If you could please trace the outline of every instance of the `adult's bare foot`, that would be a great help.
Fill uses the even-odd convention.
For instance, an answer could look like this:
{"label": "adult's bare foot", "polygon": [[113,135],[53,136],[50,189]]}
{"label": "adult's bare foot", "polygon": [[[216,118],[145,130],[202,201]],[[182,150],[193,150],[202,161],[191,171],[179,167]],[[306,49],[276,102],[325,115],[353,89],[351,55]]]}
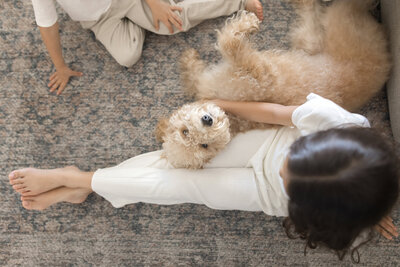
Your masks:
{"label": "adult's bare foot", "polygon": [[54,189],[38,195],[32,196],[21,196],[22,205],[25,209],[32,210],[43,210],[49,207],[54,204],[61,202],[77,203],[81,203],[85,201],[87,197],[93,190],[82,188],[76,188],[60,187],[55,189]]}
{"label": "adult's bare foot", "polygon": [[245,9],[250,12],[253,12],[261,22],[263,19],[263,8],[261,2],[258,0],[248,0],[246,4]]}
{"label": "adult's bare foot", "polygon": [[[39,169],[29,168],[12,171],[9,175],[10,184],[12,185],[14,190],[19,193],[26,196],[35,196],[48,191],[62,186],[75,187],[83,187],[90,189],[90,181],[86,181],[85,179],[88,173],[82,172],[78,168],[74,167],[64,167],[66,168],[52,169]],[[85,186],[81,186],[80,182],[81,183],[86,183]],[[89,187],[85,187],[87,183]]]}

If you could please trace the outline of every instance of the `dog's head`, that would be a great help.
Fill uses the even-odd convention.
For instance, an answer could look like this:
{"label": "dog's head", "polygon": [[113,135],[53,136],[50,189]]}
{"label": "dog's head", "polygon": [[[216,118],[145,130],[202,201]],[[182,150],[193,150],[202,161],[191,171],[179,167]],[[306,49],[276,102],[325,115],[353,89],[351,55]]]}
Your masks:
{"label": "dog's head", "polygon": [[231,138],[229,127],[229,121],[224,111],[214,104],[207,102],[195,102],[183,106],[172,114],[168,119],[161,120],[158,124],[156,134],[159,141],[163,142],[163,154],[172,165],[177,168],[189,168],[194,169],[201,168],[219,152],[224,148]]}

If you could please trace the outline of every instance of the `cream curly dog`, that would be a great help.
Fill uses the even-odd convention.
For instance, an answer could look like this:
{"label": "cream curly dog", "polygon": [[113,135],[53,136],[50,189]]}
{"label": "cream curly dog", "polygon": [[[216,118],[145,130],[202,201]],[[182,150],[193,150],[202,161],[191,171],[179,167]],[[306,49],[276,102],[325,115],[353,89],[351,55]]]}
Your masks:
{"label": "cream curly dog", "polygon": [[[354,110],[360,107],[373,97],[383,86],[390,72],[390,58],[387,47],[387,41],[382,28],[368,12],[373,0],[335,0],[328,6],[323,6],[316,0],[295,0],[300,19],[291,33],[292,45],[290,50],[278,50],[256,51],[249,40],[249,35],[258,31],[260,22],[254,14],[245,12],[227,21],[226,25],[218,34],[217,47],[223,57],[223,61],[216,65],[207,67],[195,50],[187,50],[181,58],[181,77],[185,90],[193,94],[199,99],[218,99],[249,101],[262,101],[290,105],[302,104],[309,93],[314,92],[333,101],[349,110]],[[228,120],[221,110],[212,104],[200,102],[187,105],[177,111],[166,121],[161,122],[158,129],[158,138],[163,142],[164,154],[174,167],[200,168],[220,151],[229,141],[232,135],[254,128],[266,127],[261,125],[230,118],[230,127]]]}

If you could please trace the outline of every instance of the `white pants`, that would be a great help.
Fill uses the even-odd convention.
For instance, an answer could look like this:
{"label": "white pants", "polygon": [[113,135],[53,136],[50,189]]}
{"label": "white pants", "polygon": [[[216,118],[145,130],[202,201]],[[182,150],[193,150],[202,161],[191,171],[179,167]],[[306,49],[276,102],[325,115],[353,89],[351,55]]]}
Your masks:
{"label": "white pants", "polygon": [[165,159],[161,157],[162,150],[139,155],[124,162],[115,167],[100,169],[94,173],[92,181],[92,189],[107,200],[115,207],[121,207],[127,204],[141,202],[167,205],[185,203],[203,204],[214,209],[231,210],[262,211],[253,169],[247,167],[247,163],[264,141],[267,131],[255,130],[246,133],[237,135],[217,157],[203,169],[198,170],[178,169],[172,168]]}

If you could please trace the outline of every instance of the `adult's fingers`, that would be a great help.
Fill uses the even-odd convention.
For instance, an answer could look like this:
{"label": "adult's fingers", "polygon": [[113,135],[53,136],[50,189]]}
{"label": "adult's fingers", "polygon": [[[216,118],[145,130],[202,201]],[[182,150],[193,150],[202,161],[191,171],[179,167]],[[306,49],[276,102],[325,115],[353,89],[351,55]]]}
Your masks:
{"label": "adult's fingers", "polygon": [[170,9],[173,11],[178,11],[180,12],[184,9],[182,7],[176,6],[170,6]]}
{"label": "adult's fingers", "polygon": [[170,20],[174,25],[177,28],[181,31],[183,31],[182,25],[182,21],[181,20],[175,13],[171,13]]}
{"label": "adult's fingers", "polygon": [[59,89],[57,91],[57,95],[60,95],[65,88],[67,83],[61,83]]}
{"label": "adult's fingers", "polygon": [[50,77],[49,80],[53,80],[56,76],[57,72],[53,73]]}
{"label": "adult's fingers", "polygon": [[81,76],[84,74],[82,72],[72,71],[71,76]]}
{"label": "adult's fingers", "polygon": [[155,29],[158,31],[159,29],[159,20],[158,19],[154,19],[153,21]]}
{"label": "adult's fingers", "polygon": [[172,35],[173,31],[173,28],[171,24],[168,19],[166,20],[163,21],[163,22],[169,30],[169,31]]}
{"label": "adult's fingers", "polygon": [[60,86],[61,82],[59,81],[57,81],[52,87],[50,90],[50,92],[53,92]]}
{"label": "adult's fingers", "polygon": [[175,11],[171,9],[169,13],[170,15],[171,16],[175,18],[173,19],[176,19],[179,23],[180,24],[182,25],[182,21],[180,17],[174,12],[172,11]]}
{"label": "adult's fingers", "polygon": [[51,80],[48,84],[48,87],[52,87],[58,80],[59,79],[55,79]]}

